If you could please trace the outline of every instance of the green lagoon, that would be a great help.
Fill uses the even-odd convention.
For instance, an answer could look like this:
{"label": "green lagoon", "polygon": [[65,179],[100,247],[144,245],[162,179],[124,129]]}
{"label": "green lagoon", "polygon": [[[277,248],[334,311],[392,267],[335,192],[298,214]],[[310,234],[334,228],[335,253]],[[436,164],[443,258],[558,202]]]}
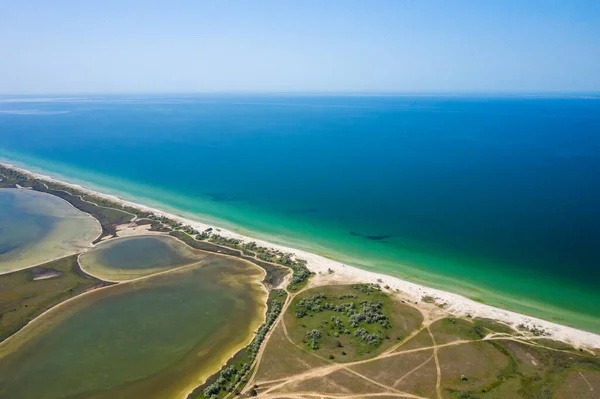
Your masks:
{"label": "green lagoon", "polygon": [[193,249],[173,237],[153,235],[154,236],[138,236],[115,239],[100,243],[96,247],[82,255],[79,260],[82,268],[89,274],[106,281],[124,281],[142,277],[198,262],[212,255]]}
{"label": "green lagoon", "polygon": [[264,318],[266,292],[260,283],[265,273],[253,264],[244,261],[215,256],[202,262],[165,273],[93,291],[54,308],[31,323],[10,339],[0,344],[0,397],[15,399],[103,398],[110,399],[184,397],[239,349],[247,344]]}
{"label": "green lagoon", "polygon": [[0,273],[10,272],[39,264],[80,251],[89,246],[92,241],[98,237],[101,232],[101,227],[97,220],[78,210],[62,199],[45,193],[24,189],[15,189],[1,188],[0,193]]}

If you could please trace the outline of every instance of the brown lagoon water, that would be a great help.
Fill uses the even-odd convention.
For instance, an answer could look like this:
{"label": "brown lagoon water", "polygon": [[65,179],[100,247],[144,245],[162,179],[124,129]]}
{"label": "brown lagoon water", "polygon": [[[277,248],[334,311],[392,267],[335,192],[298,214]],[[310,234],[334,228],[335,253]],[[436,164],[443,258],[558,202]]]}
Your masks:
{"label": "brown lagoon water", "polygon": [[12,338],[0,345],[0,397],[15,399],[104,398],[113,399],[182,397],[220,367],[221,363],[248,342],[264,317],[266,293],[259,282],[263,275],[262,270],[247,262],[221,257],[216,257],[205,262],[133,282],[121,284],[92,292],[53,309],[26,327]]}

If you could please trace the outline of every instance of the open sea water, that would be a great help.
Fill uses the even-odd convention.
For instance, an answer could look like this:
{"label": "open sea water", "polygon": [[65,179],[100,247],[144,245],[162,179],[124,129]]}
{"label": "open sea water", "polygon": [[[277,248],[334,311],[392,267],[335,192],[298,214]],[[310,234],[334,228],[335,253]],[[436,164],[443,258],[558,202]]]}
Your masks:
{"label": "open sea water", "polygon": [[465,295],[479,301],[600,333],[600,97],[434,96],[377,96],[251,95],[157,96],[88,96],[76,98],[0,97],[0,159],[128,199],[227,227],[240,232],[327,256],[362,268],[388,273],[408,280]]}

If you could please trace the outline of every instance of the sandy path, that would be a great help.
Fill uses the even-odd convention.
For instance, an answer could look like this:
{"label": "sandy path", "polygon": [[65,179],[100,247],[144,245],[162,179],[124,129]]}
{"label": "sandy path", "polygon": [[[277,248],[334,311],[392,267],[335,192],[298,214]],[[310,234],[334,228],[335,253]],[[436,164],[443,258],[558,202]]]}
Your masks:
{"label": "sandy path", "polygon": [[438,354],[438,346],[429,326],[427,328],[428,332],[433,344],[433,356],[435,361],[436,369],[436,393],[438,399],[442,399],[441,384],[441,369]]}
{"label": "sandy path", "polygon": [[[500,340],[508,340],[542,348],[582,356],[584,355],[570,351],[546,347],[535,342],[539,337],[517,337],[504,333],[491,333],[480,339],[474,340],[458,340],[438,345],[430,329],[430,325],[444,316],[437,314],[434,308],[414,307],[422,313],[424,320],[423,325],[414,331],[400,343],[373,358],[347,363],[333,363],[313,353],[310,354],[331,364],[330,365],[314,368],[305,372],[288,377],[264,381],[256,381],[256,369],[243,392],[248,392],[251,386],[257,384],[262,386],[269,385],[267,389],[258,395],[259,398],[323,397],[340,398],[379,396],[418,397],[409,393],[399,391],[395,388],[405,379],[433,359],[436,364],[436,395],[438,399],[442,399],[441,384],[441,369],[438,356],[439,349],[454,346],[477,342]],[[304,392],[291,395],[287,393],[276,393],[279,389],[291,383],[298,382],[314,378],[321,378],[339,370],[346,370],[367,381],[385,389],[386,393],[363,394],[354,396],[342,395],[326,395],[310,392]],[[405,354],[426,351],[434,351],[429,358],[399,378],[390,386],[377,382],[349,368],[349,367]],[[396,350],[426,328],[432,341],[432,345],[399,352],[393,352]],[[283,310],[279,319],[271,331],[280,323],[289,342],[298,348],[298,345],[290,339],[283,317]],[[306,290],[317,286],[329,284],[321,282],[323,284],[310,284],[302,290],[294,294],[288,295],[287,309],[293,297]],[[264,340],[264,348],[268,344],[268,340]]]}

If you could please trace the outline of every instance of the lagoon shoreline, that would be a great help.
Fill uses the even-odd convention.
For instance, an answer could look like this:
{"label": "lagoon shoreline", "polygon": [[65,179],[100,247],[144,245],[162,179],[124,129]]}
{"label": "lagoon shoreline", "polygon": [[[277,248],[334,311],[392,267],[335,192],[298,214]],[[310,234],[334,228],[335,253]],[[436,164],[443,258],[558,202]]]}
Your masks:
{"label": "lagoon shoreline", "polygon": [[102,193],[77,184],[68,183],[43,174],[37,173],[6,163],[0,163],[0,165],[14,170],[40,180],[60,184],[88,194],[108,200],[120,205],[132,207],[142,211],[169,218],[199,231],[203,231],[210,228],[217,230],[219,235],[228,238],[232,238],[247,242],[253,241],[259,245],[271,249],[291,253],[296,257],[306,260],[308,269],[314,273],[330,275],[329,278],[337,283],[375,283],[388,287],[392,291],[396,291],[405,300],[413,302],[421,302],[425,296],[443,306],[444,311],[457,316],[466,316],[492,319],[509,324],[514,327],[523,326],[531,330],[544,330],[546,337],[566,342],[578,347],[600,348],[600,335],[529,316],[515,312],[494,307],[474,301],[463,296],[403,280],[397,277],[365,270],[308,252],[245,236],[215,225],[196,221],[155,208],[122,199],[117,196]]}

